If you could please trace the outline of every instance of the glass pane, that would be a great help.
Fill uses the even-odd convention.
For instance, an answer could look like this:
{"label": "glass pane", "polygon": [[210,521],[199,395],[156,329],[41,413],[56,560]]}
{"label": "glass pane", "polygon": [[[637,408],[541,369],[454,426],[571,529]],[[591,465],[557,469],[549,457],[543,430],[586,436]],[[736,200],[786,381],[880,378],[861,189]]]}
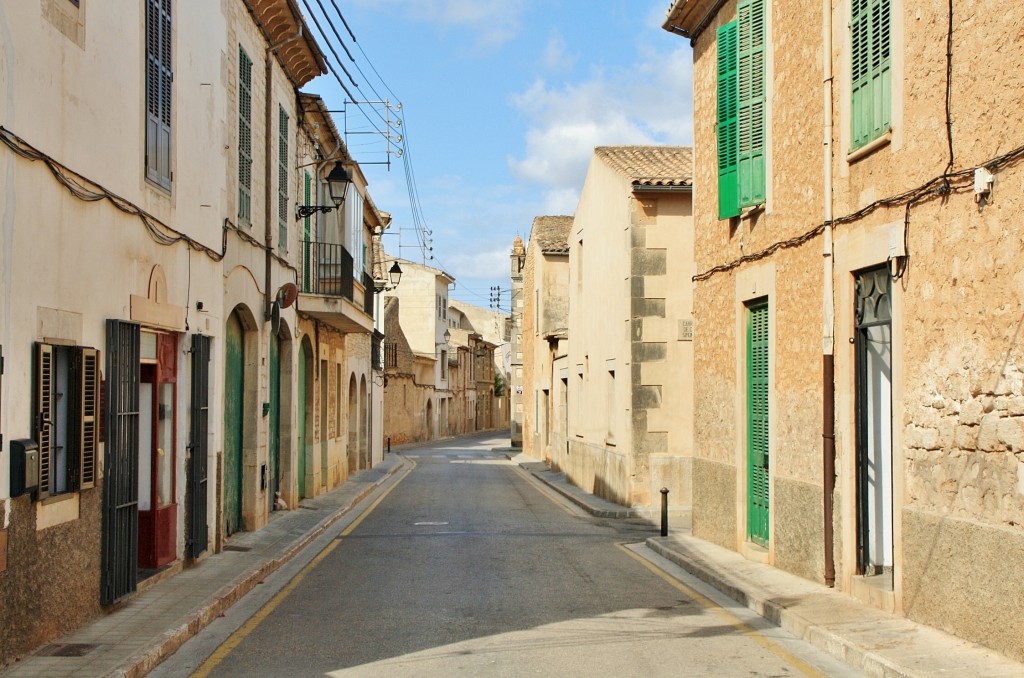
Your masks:
{"label": "glass pane", "polygon": [[174,452],[173,442],[174,424],[174,384],[160,384],[159,389],[158,416],[157,482],[158,506],[166,506],[174,502],[173,492]]}
{"label": "glass pane", "polygon": [[146,359],[155,360],[157,356],[157,334],[150,332],[142,332],[141,337],[140,350],[142,359]]}

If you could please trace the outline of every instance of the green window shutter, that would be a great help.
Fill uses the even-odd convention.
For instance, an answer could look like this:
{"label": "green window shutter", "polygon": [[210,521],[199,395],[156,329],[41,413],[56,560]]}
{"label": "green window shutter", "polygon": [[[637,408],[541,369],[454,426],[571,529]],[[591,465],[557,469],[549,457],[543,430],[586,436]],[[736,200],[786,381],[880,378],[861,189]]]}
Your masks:
{"label": "green window shutter", "polygon": [[769,455],[768,432],[769,427],[768,392],[769,364],[768,306],[766,300],[747,307],[747,443],[748,465],[748,537],[754,542],[767,547],[769,536]]}
{"label": "green window shutter", "polygon": [[717,32],[717,127],[719,219],[726,219],[739,214],[737,171],[738,152],[737,145],[737,22],[733,21],[719,28]]}
{"label": "green window shutter", "polygon": [[171,183],[170,153],[171,149],[171,85],[173,80],[171,53],[171,0],[146,0],[146,178],[169,190]]}
{"label": "green window shutter", "polygon": [[765,0],[740,0],[737,11],[738,15],[737,77],[738,81],[738,140],[737,144],[738,206],[743,207],[761,204],[765,201],[765,51],[766,32]]}
{"label": "green window shutter", "polygon": [[239,49],[239,106],[238,179],[239,183],[238,212],[238,217],[241,222],[249,223],[251,219],[252,154],[252,62],[240,44]]}
{"label": "green window shutter", "polygon": [[279,232],[279,248],[283,251],[287,251],[287,242],[288,232],[287,228],[288,214],[288,129],[289,117],[283,107],[279,106],[279,138],[278,161],[278,210]]}
{"label": "green window shutter", "polygon": [[[307,292],[311,290],[311,220],[308,215],[304,220],[303,243],[303,282],[302,291]],[[312,178],[309,172],[305,170],[304,175],[304,205],[308,206],[311,204],[312,184]]]}
{"label": "green window shutter", "polygon": [[886,133],[891,127],[891,0],[853,0],[851,11],[851,148],[856,149]]}

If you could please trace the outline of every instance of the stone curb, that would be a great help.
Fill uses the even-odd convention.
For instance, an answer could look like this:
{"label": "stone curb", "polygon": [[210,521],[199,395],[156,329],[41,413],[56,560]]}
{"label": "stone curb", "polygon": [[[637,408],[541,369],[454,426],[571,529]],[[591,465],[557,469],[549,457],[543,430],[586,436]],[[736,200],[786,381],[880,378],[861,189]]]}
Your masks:
{"label": "stone curb", "polygon": [[662,543],[659,538],[649,538],[645,543],[653,551],[678,565],[691,574],[772,622],[867,675],[888,678],[915,678],[918,674],[898,665],[891,660],[867,649],[806,618],[802,615],[749,591],[744,590],[730,582],[704,563],[669,548]]}
{"label": "stone curb", "polygon": [[331,526],[359,505],[362,501],[407,464],[404,458],[381,478],[370,484],[353,498],[347,505],[340,507],[297,541],[280,556],[242,574],[240,578],[224,586],[214,596],[212,602],[194,612],[185,623],[167,632],[149,647],[133,655],[109,675],[113,678],[140,678],[152,670],[194,636],[272,573],[280,568],[320,536]]}

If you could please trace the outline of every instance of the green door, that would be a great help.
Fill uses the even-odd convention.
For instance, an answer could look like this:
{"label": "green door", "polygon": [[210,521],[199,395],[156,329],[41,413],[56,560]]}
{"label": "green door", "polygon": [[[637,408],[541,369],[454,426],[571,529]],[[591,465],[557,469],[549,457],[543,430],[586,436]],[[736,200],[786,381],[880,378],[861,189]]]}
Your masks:
{"label": "green door", "polygon": [[298,439],[297,443],[298,463],[298,486],[300,499],[307,497],[305,481],[306,475],[306,436],[307,398],[306,385],[308,364],[311,359],[308,344],[302,343],[302,354],[299,361],[298,370],[298,409],[297,413],[298,425]]}
{"label": "green door", "polygon": [[225,375],[224,440],[224,486],[223,505],[225,535],[230,535],[242,529],[242,471],[244,383],[244,338],[242,326],[236,314],[232,314],[227,321],[225,340]]}
{"label": "green door", "polygon": [[268,464],[270,512],[276,509],[276,493],[280,491],[280,340],[278,336],[272,336],[270,341],[269,392],[269,399],[270,407]]}
{"label": "green door", "polygon": [[767,546],[769,537],[769,465],[768,425],[769,421],[768,398],[768,308],[766,300],[747,307],[747,415],[748,483],[748,536],[750,540],[763,546]]}

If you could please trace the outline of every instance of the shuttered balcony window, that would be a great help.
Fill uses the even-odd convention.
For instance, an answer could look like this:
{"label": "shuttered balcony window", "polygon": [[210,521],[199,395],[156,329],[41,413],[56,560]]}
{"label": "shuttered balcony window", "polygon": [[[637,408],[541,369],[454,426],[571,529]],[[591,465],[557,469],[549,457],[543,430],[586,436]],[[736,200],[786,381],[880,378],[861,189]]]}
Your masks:
{"label": "shuttered balcony window", "polygon": [[851,16],[851,149],[856,149],[883,135],[891,129],[891,0],[852,0]]}
{"label": "shuttered balcony window", "polygon": [[766,196],[766,21],[765,0],[740,0],[737,10],[738,19],[719,28],[717,35],[717,140],[718,164],[719,219],[737,216],[742,208],[764,203]]}
{"label": "shuttered balcony window", "polygon": [[238,170],[239,192],[238,217],[240,222],[248,224],[251,220],[252,156],[252,62],[243,48],[239,45],[239,113]]}
{"label": "shuttered balcony window", "polygon": [[288,158],[289,148],[288,137],[289,117],[283,107],[279,107],[279,138],[278,161],[278,201],[279,249],[283,252],[287,252],[287,243],[288,231],[287,227],[288,217]]}
{"label": "shuttered balcony window", "polygon": [[171,0],[146,0],[146,161],[146,175],[149,180],[166,189],[170,190],[172,177],[171,160],[172,82],[173,78],[172,61]]}

